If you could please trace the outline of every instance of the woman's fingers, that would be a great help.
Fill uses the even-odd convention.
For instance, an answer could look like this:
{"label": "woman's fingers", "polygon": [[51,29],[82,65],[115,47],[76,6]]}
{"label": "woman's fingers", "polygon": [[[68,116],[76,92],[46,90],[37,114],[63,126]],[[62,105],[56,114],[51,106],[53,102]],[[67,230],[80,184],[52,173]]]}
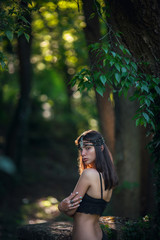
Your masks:
{"label": "woman's fingers", "polygon": [[79,193],[77,192],[73,193],[72,192],[68,198],[70,200],[74,199],[74,197]]}
{"label": "woman's fingers", "polygon": [[75,196],[79,193],[77,192],[74,193],[71,193],[69,197],[68,198],[70,201],[70,203],[74,203],[79,202],[82,198],[82,196],[78,197]]}
{"label": "woman's fingers", "polygon": [[75,202],[72,202],[69,207],[69,209],[73,209],[79,207],[80,203],[80,202],[83,200],[79,199]]}
{"label": "woman's fingers", "polygon": [[75,209],[79,207],[81,205],[79,204],[74,204],[76,205],[72,204],[69,208],[69,210]]}

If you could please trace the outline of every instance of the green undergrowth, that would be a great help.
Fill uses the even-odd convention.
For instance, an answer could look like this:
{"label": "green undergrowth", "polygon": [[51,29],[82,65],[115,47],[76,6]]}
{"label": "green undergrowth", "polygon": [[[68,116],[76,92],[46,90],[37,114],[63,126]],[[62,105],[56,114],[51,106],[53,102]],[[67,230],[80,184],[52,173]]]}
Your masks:
{"label": "green undergrowth", "polygon": [[125,226],[122,229],[122,239],[125,240],[149,240],[153,239],[156,240],[152,234],[151,227],[151,221],[147,216],[142,219],[140,219],[136,222],[130,221],[126,222]]}

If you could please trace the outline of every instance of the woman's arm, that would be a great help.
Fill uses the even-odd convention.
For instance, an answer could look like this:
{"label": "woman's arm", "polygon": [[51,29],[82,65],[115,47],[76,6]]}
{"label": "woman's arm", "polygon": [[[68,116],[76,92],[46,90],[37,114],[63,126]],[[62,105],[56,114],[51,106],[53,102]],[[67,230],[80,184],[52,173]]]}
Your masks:
{"label": "woman's arm", "polygon": [[59,211],[65,213],[65,214],[70,216],[72,214],[69,214],[69,210],[70,211],[78,207],[81,201],[81,197],[82,199],[81,195],[80,197],[76,197],[78,193],[79,192],[74,192],[76,193],[71,193],[70,196],[69,196],[61,201],[58,206]]}
{"label": "woman's arm", "polygon": [[[59,205],[58,207],[60,211],[65,213],[65,214],[69,216],[73,216],[75,213],[81,201],[81,200],[87,191],[90,186],[91,182],[91,179],[92,171],[96,171],[92,169],[85,169],[81,175],[73,191],[72,195],[71,195],[63,200],[62,201]],[[73,203],[70,202],[71,199]]]}

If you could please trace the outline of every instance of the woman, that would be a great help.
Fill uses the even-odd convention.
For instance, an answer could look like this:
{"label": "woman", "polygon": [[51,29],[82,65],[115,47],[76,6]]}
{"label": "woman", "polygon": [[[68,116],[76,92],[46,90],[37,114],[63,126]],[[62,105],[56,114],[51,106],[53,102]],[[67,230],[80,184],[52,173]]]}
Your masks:
{"label": "woman", "polygon": [[111,198],[113,188],[117,185],[118,179],[113,163],[112,157],[107,147],[101,134],[96,131],[88,130],[79,136],[75,142],[78,147],[79,151],[79,167],[80,177],[74,190],[72,194],[68,197],[63,200],[59,205],[59,210],[69,216],[72,216],[74,219],[73,223],[73,227],[72,240],[106,240],[107,236],[102,231],[99,225],[99,218],[102,214],[106,206]]}

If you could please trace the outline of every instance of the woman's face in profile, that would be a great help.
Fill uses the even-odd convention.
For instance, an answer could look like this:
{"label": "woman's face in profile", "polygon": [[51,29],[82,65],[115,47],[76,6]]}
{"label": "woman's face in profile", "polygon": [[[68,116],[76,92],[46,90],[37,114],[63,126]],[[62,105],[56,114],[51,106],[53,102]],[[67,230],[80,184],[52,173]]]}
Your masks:
{"label": "woman's face in profile", "polygon": [[83,163],[86,165],[93,164],[95,162],[96,158],[96,154],[95,149],[92,143],[91,142],[83,141],[83,145],[80,150],[82,158]]}

